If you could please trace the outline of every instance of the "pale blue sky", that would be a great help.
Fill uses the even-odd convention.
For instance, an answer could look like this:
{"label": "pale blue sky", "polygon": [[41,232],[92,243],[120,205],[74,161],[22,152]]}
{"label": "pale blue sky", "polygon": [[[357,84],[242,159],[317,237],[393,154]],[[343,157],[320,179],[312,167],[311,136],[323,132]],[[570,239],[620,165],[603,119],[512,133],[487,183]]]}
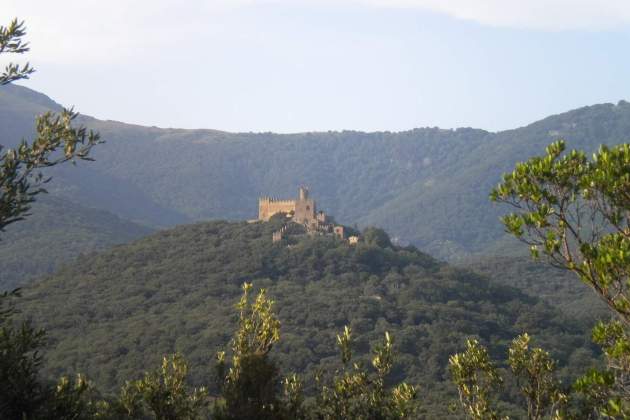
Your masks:
{"label": "pale blue sky", "polygon": [[[106,1],[43,1],[3,0],[4,21],[16,16],[27,21],[33,50],[27,57],[39,71],[25,84],[83,112],[100,118],[163,127],[212,128],[233,131],[387,130],[396,131],[425,126],[455,127],[468,126],[496,130],[515,128],[544,117],[586,105],[630,99],[630,1],[610,0],[337,0],[310,0]],[[71,26],[76,32],[63,32]]]}

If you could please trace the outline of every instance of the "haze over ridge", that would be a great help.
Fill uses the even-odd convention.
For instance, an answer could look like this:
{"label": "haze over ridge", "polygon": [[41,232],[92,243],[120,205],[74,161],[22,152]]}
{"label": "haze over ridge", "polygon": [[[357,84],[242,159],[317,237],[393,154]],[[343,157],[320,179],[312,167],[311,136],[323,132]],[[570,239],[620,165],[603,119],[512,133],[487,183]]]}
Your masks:
{"label": "haze over ridge", "polygon": [[[536,0],[528,2],[403,0],[291,1],[279,0],[187,2],[185,8],[169,0],[150,2],[67,2],[68,7],[55,7],[46,2],[6,1],[2,10],[27,22],[32,49],[27,57],[39,70],[29,85],[96,117],[149,125],[192,128],[209,127],[228,131],[287,132],[354,129],[366,131],[400,131],[414,126],[481,127],[494,131],[513,127],[589,103],[615,102],[630,95],[630,60],[622,53],[630,37],[628,3],[616,0],[596,1]],[[71,33],[60,30],[72,26]],[[98,15],[98,19],[83,18]]]}

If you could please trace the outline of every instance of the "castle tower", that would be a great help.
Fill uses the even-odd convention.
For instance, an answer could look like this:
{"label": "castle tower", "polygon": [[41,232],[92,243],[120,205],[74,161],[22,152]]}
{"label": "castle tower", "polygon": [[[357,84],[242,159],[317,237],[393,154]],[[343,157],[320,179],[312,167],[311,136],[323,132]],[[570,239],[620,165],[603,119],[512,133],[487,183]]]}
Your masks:
{"label": "castle tower", "polygon": [[307,187],[301,186],[299,189],[299,199],[300,201],[304,201],[308,199],[309,192]]}
{"label": "castle tower", "polygon": [[299,195],[298,199],[295,203],[295,214],[293,220],[298,223],[302,223],[316,226],[318,222],[316,216],[316,206],[314,200],[309,198],[309,193],[308,188],[303,186],[299,188]]}

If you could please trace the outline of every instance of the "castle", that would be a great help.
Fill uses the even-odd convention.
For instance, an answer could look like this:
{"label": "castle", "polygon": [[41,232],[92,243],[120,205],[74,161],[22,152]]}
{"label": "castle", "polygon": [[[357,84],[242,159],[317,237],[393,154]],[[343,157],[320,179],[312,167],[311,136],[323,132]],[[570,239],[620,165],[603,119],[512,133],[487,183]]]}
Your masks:
{"label": "castle", "polygon": [[309,197],[309,190],[305,187],[300,187],[297,200],[279,200],[268,197],[261,197],[259,200],[259,215],[258,219],[262,221],[268,221],[274,215],[280,213],[284,213],[291,217],[294,222],[315,228],[320,223],[327,223],[327,218],[324,212],[317,212],[315,201]]}
{"label": "castle", "polygon": [[[299,188],[298,198],[294,200],[280,200],[268,197],[263,197],[259,198],[259,210],[258,221],[269,221],[271,217],[277,214],[285,214],[293,222],[304,226],[309,234],[333,234],[341,239],[345,238],[344,226],[339,225],[335,225],[332,219],[322,211],[317,211],[315,200],[309,197],[309,192],[307,188],[303,186]],[[280,240],[286,230],[286,226],[273,234],[273,241],[276,242]]]}

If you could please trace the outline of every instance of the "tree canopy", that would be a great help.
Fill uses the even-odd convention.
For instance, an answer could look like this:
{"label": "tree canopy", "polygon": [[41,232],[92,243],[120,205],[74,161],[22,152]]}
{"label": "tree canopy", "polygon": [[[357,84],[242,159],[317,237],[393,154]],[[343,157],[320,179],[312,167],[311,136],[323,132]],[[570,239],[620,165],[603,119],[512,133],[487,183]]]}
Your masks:
{"label": "tree canopy", "polygon": [[[593,340],[602,347],[607,360],[607,369],[591,370],[575,382],[571,388],[560,389],[554,376],[555,364],[546,351],[539,348],[528,350],[529,336],[523,335],[515,339],[509,351],[509,363],[513,373],[523,384],[521,390],[527,403],[528,419],[551,418],[628,418],[630,414],[630,394],[627,385],[630,374],[630,220],[630,144],[623,144],[610,148],[604,145],[589,159],[584,151],[576,150],[566,152],[564,141],[558,141],[548,146],[545,154],[517,164],[513,171],[504,175],[502,182],[489,195],[493,201],[509,204],[515,210],[501,219],[507,231],[527,245],[534,259],[543,259],[553,266],[573,272],[607,305],[613,318],[610,322],[600,321],[593,330]],[[480,387],[475,375],[478,370],[491,378],[494,371],[490,363],[474,354],[486,354],[470,341],[468,350],[451,358],[453,376],[462,396],[462,406],[471,418],[496,418],[496,412],[489,409],[490,399],[485,387]],[[466,369],[460,360],[471,360],[472,368]]]}

